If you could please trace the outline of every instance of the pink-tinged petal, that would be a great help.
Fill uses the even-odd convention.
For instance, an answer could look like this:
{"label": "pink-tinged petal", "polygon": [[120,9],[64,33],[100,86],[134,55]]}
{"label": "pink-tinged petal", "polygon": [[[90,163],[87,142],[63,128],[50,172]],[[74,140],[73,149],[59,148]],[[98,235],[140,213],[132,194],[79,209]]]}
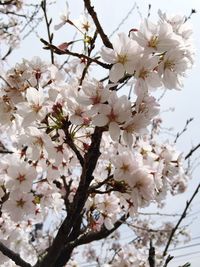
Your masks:
{"label": "pink-tinged petal", "polygon": [[96,126],[100,127],[105,126],[108,122],[108,117],[102,114],[100,114],[96,115],[93,119],[93,124]]}
{"label": "pink-tinged petal", "polygon": [[124,76],[125,71],[124,67],[121,63],[117,63],[113,65],[110,71],[109,76],[109,77],[112,82],[116,82]]}
{"label": "pink-tinged petal", "polygon": [[117,141],[120,135],[120,130],[119,125],[115,122],[111,122],[109,125],[109,133],[111,137],[114,141]]}

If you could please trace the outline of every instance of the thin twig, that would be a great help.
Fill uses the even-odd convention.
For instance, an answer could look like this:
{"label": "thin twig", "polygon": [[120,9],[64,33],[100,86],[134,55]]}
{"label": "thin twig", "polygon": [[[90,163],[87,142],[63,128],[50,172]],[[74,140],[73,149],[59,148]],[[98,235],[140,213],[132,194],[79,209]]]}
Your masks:
{"label": "thin twig", "polygon": [[8,50],[6,53],[1,59],[1,60],[5,60],[11,53],[12,52],[12,48],[10,46]]}
{"label": "thin twig", "polygon": [[[41,3],[41,7],[44,13],[45,20],[46,24],[48,37],[50,45],[51,44],[52,44],[53,37],[53,33],[51,34],[50,30],[50,26],[52,22],[52,19],[48,20],[46,6],[46,0],[43,0]],[[54,54],[53,49],[50,49],[51,57],[51,63],[54,64]]]}
{"label": "thin twig", "polygon": [[68,127],[69,129],[69,124],[68,122],[63,125],[63,130],[65,134],[65,141],[74,152],[77,157],[77,158],[79,161],[81,166],[83,167],[84,163],[84,160],[81,154],[74,143],[72,138],[70,134],[69,135]]}
{"label": "thin twig", "polygon": [[130,9],[126,15],[121,21],[118,25],[112,32],[109,36],[109,38],[113,36],[116,32],[118,32],[120,28],[125,22],[129,17],[137,6],[136,2],[135,2],[131,9]]}
{"label": "thin twig", "polygon": [[179,132],[177,133],[175,138],[174,143],[176,143],[178,139],[183,133],[187,131],[187,128],[189,124],[193,121],[193,118],[191,118],[187,120],[184,127],[181,132]]}
{"label": "thin twig", "polygon": [[46,49],[52,49],[54,53],[61,55],[70,55],[78,58],[83,59],[83,58],[87,60],[95,63],[101,66],[106,69],[110,69],[111,67],[111,65],[110,64],[106,64],[101,62],[95,58],[93,58],[86,56],[86,55],[73,52],[69,51],[68,49],[62,50],[57,47],[56,46],[49,43],[43,39],[42,38],[39,40],[47,46],[43,48]]}
{"label": "thin twig", "polygon": [[167,243],[163,253],[163,257],[166,256],[168,249],[177,230],[183,219],[186,217],[188,208],[189,208],[193,200],[197,194],[199,190],[200,186],[200,184],[198,184],[198,185],[194,192],[189,201],[186,202],[186,205],[180,218],[175,226],[172,230]]}
{"label": "thin twig", "polygon": [[189,153],[185,156],[185,160],[189,159],[196,150],[200,147],[200,143],[197,145],[189,151]]}

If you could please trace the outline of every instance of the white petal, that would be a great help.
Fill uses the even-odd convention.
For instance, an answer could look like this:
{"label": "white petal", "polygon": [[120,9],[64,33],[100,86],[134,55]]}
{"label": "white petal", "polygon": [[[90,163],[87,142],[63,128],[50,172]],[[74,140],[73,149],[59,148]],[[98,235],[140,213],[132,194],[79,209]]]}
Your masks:
{"label": "white petal", "polygon": [[124,76],[125,71],[124,67],[121,63],[117,63],[113,65],[110,71],[109,76],[109,77],[112,82],[116,82]]}
{"label": "white petal", "polygon": [[38,101],[38,92],[35,88],[31,87],[27,89],[26,97],[28,102],[35,103]]}
{"label": "white petal", "polygon": [[118,124],[115,122],[111,122],[109,125],[109,133],[111,137],[114,141],[117,141],[119,137],[120,133],[120,129]]}
{"label": "white petal", "polygon": [[116,55],[113,49],[107,48],[108,47],[103,47],[101,50],[101,55],[103,60],[109,63],[114,64],[116,61]]}
{"label": "white petal", "polygon": [[102,114],[100,114],[96,115],[93,119],[93,124],[100,127],[105,126],[108,122],[108,117]]}

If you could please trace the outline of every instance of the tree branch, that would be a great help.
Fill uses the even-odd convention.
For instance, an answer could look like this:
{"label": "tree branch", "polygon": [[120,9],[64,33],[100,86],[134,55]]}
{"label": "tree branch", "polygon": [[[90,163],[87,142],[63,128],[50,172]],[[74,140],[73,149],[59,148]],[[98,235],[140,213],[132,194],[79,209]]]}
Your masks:
{"label": "tree branch", "polygon": [[[41,3],[41,7],[44,13],[45,20],[46,24],[48,37],[50,45],[51,44],[52,44],[53,37],[53,33],[51,34],[50,30],[50,26],[52,22],[52,19],[48,20],[46,6],[46,0],[43,0]],[[51,57],[51,63],[54,64],[54,54],[53,49],[50,49]]]}
{"label": "tree branch", "polygon": [[156,266],[155,263],[155,248],[152,243],[152,240],[150,240],[150,244],[149,253],[148,260],[150,267],[155,267]]}
{"label": "tree branch", "polygon": [[13,261],[14,261],[16,265],[23,267],[31,267],[31,265],[23,260],[20,256],[20,255],[11,250],[7,247],[1,242],[0,243],[0,250],[2,253]]}
{"label": "tree branch", "polygon": [[34,267],[47,267],[55,266],[55,264],[67,243],[69,242],[72,234],[76,237],[80,230],[80,222],[83,215],[82,211],[88,196],[88,189],[93,177],[92,175],[99,157],[100,155],[100,146],[103,130],[102,128],[96,127],[92,135],[91,140],[91,144],[87,152],[84,157],[84,163],[81,176],[79,185],[67,215],[58,231],[58,232],[51,246],[49,247],[48,252],[41,262],[39,260]]}
{"label": "tree branch", "polygon": [[66,123],[63,128],[63,130],[65,134],[65,139],[66,145],[67,143],[69,147],[73,150],[77,157],[79,161],[81,166],[83,167],[84,163],[84,160],[81,154],[75,145],[71,136],[68,131],[69,124],[67,123]]}
{"label": "tree branch", "polygon": [[186,202],[186,205],[180,218],[175,226],[172,230],[170,235],[166,246],[163,253],[163,257],[166,256],[168,249],[175,234],[175,233],[177,230],[183,219],[186,217],[188,208],[189,208],[193,200],[197,194],[200,188],[200,184],[199,184],[191,197],[189,201]]}
{"label": "tree branch", "polygon": [[187,131],[187,128],[189,124],[193,121],[193,118],[191,118],[187,120],[184,127],[181,132],[179,132],[177,133],[175,138],[174,143],[176,143],[179,138],[183,133]]}
{"label": "tree branch", "polygon": [[167,267],[168,264],[174,257],[170,255],[169,254],[165,262],[163,267]]}
{"label": "tree branch", "polygon": [[101,25],[98,19],[96,12],[95,13],[94,8],[95,7],[91,6],[91,1],[89,0],[84,0],[84,3],[86,8],[88,12],[92,18],[95,24],[99,34],[101,38],[104,45],[109,48],[113,48],[112,44],[109,39],[107,35],[105,34]]}
{"label": "tree branch", "polygon": [[186,160],[191,157],[194,152],[200,147],[200,143],[197,145],[189,151],[189,153],[185,156],[185,160]]}
{"label": "tree branch", "polygon": [[128,219],[129,215],[124,215],[117,221],[116,221],[113,228],[109,230],[104,226],[102,228],[99,232],[90,232],[81,236],[76,240],[75,239],[74,245],[75,247],[80,245],[87,244],[93,241],[100,240],[107,237],[120,227],[124,222]]}
{"label": "tree branch", "polygon": [[80,59],[84,59],[83,58],[89,61],[89,62],[93,62],[101,66],[106,69],[110,69],[112,65],[104,63],[100,61],[95,58],[93,58],[86,56],[86,55],[73,52],[69,51],[68,49],[62,50],[57,47],[56,46],[49,43],[43,39],[42,38],[39,40],[47,46],[43,48],[46,49],[52,49],[54,53],[61,55],[68,55],[76,57]]}

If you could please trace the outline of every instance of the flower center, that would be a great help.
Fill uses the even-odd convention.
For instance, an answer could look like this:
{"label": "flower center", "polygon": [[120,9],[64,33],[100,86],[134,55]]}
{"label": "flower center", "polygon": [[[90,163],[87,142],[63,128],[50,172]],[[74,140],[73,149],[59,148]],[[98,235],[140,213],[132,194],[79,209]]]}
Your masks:
{"label": "flower center", "polygon": [[23,208],[23,207],[26,202],[26,200],[25,202],[22,198],[18,200],[16,200],[17,207],[19,207]]}
{"label": "flower center", "polygon": [[149,42],[148,43],[148,47],[155,48],[156,50],[158,43],[158,36],[152,36]]}
{"label": "flower center", "polygon": [[142,69],[139,74],[139,78],[142,78],[144,81],[146,77],[147,79],[149,72],[150,71],[143,69]]}
{"label": "flower center", "polygon": [[19,177],[18,175],[17,180],[21,183],[26,180],[25,175],[19,174]]}
{"label": "flower center", "polygon": [[117,56],[118,58],[118,62],[124,65],[127,61],[127,56],[125,55],[119,55]]}
{"label": "flower center", "polygon": [[169,69],[170,71],[174,71],[175,64],[171,61],[169,61],[167,60],[164,64],[164,69]]}

